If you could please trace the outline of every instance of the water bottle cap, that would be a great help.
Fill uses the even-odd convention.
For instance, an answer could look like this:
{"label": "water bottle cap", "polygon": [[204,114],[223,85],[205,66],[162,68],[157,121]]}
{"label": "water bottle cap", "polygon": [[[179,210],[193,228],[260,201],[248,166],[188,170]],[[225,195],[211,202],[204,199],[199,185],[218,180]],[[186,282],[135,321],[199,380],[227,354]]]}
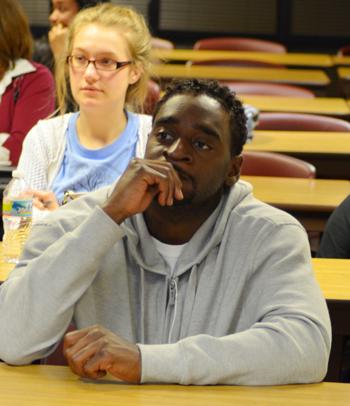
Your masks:
{"label": "water bottle cap", "polygon": [[12,173],[12,177],[15,178],[24,178],[24,173],[19,170],[15,169],[17,170],[13,170]]}

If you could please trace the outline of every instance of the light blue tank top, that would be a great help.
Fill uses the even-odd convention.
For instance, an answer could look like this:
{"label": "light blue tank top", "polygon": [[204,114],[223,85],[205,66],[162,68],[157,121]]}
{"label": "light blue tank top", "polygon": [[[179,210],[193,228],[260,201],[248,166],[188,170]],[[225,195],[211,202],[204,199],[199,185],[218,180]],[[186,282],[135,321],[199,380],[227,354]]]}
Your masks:
{"label": "light blue tank top", "polygon": [[129,162],[135,155],[139,124],[139,119],[137,115],[127,111],[127,125],[116,141],[102,148],[91,150],[82,146],[79,141],[76,129],[76,123],[79,113],[73,113],[70,117],[66,134],[67,140],[63,161],[56,177],[53,182],[52,190],[61,204],[65,190],[69,190],[79,193],[92,191],[112,183],[124,172]]}

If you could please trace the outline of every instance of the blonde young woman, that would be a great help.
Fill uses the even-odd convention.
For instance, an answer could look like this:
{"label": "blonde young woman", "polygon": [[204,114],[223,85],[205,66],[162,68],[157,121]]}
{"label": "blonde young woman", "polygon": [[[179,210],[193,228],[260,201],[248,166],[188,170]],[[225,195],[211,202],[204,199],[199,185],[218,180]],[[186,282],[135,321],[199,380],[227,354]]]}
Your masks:
{"label": "blonde young woman", "polygon": [[[151,127],[151,117],[133,112],[141,110],[146,95],[149,76],[150,54],[150,35],[143,17],[132,9],[107,3],[79,12],[70,28],[66,57],[62,60],[63,66],[58,69],[57,83],[58,99],[61,116],[52,119],[41,121],[30,131],[24,144],[18,168],[24,174],[36,197],[36,208],[54,210],[62,203],[65,191],[72,191],[76,193],[88,192],[114,182],[125,170],[131,158],[135,156],[143,156],[147,136]],[[76,113],[65,114],[69,86],[77,109]]]}

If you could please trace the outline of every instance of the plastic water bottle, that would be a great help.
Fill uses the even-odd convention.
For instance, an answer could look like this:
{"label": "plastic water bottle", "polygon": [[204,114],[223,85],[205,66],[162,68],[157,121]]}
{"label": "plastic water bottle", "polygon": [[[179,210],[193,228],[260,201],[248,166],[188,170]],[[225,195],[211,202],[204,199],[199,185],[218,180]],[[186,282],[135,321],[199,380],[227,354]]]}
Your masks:
{"label": "plastic water bottle", "polygon": [[24,179],[24,175],[20,172],[16,170],[12,172],[12,179],[6,187],[3,194],[3,224],[4,228],[3,245],[3,254],[5,262],[13,263],[17,263],[21,254],[23,246],[28,236],[31,227],[33,210],[33,197]]}

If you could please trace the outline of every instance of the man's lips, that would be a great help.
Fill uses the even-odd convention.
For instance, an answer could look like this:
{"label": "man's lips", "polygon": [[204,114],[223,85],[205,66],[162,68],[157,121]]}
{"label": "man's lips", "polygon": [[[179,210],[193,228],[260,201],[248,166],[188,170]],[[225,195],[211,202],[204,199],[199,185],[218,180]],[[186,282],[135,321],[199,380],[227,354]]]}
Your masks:
{"label": "man's lips", "polygon": [[176,165],[173,164],[173,166],[175,170],[178,174],[180,178],[180,179],[187,180],[191,180],[189,181],[193,182],[193,179],[191,175],[190,175],[185,171],[181,168]]}

